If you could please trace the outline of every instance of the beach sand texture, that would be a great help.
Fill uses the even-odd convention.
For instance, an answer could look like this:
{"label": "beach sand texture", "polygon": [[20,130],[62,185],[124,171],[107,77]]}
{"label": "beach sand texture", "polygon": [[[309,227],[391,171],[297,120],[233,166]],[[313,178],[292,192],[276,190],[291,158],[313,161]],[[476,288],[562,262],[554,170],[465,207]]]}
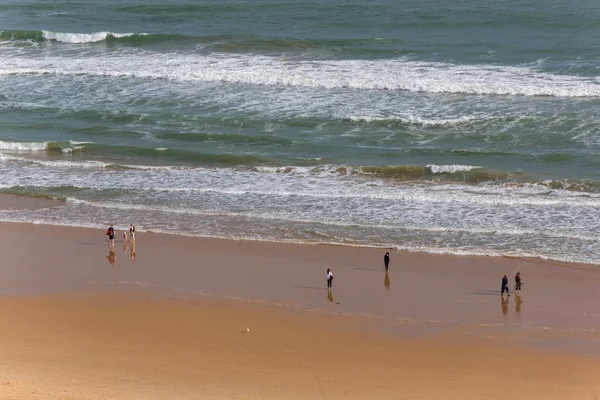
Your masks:
{"label": "beach sand texture", "polygon": [[114,294],[98,296],[68,295],[32,298],[5,298],[0,302],[3,324],[0,343],[1,399],[230,399],[363,399],[380,398],[403,399],[510,399],[517,395],[529,399],[594,399],[600,392],[597,379],[600,368],[598,359],[560,355],[518,348],[495,340],[454,341],[444,335],[418,339],[402,339],[356,331],[353,321],[340,317],[330,318],[317,314],[292,313],[259,305],[220,300],[153,299]]}
{"label": "beach sand texture", "polygon": [[[1,224],[0,249],[3,255],[0,306],[0,399],[233,399],[369,399],[373,398],[412,399],[588,399],[600,398],[598,339],[598,273],[592,269],[526,260],[443,256],[392,252],[391,270],[386,283],[382,251],[375,249],[218,240],[138,233],[135,260],[121,242],[116,243],[114,265],[108,261],[109,251],[103,231],[19,224]],[[518,270],[524,275],[523,303],[518,306],[513,297],[505,305],[498,293],[501,275]],[[324,271],[330,266],[336,274],[331,299],[325,289]]]}

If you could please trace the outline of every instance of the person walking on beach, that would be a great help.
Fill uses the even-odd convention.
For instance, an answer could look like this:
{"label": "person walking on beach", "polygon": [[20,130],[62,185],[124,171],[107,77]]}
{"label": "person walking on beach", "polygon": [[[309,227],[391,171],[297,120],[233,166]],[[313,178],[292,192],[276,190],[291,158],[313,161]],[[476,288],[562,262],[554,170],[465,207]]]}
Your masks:
{"label": "person walking on beach", "polygon": [[384,260],[385,270],[387,272],[389,268],[389,264],[390,260],[389,252],[386,252],[384,256]]}
{"label": "person walking on beach", "polygon": [[327,283],[327,287],[330,291],[332,287],[333,275],[331,269],[328,268],[326,274]]}
{"label": "person walking on beach", "polygon": [[111,224],[108,229],[106,233],[107,237],[108,236],[109,241],[109,245],[111,248],[115,248],[114,247],[115,231],[113,225]]}
{"label": "person walking on beach", "polygon": [[516,296],[520,297],[521,293],[521,288],[522,282],[520,274],[518,271],[515,277],[515,292]]}
{"label": "person walking on beach", "polygon": [[135,240],[135,226],[132,222],[130,225],[129,232],[130,230],[130,239],[133,243]]}
{"label": "person walking on beach", "polygon": [[503,279],[502,277],[501,295],[503,295],[506,290],[507,296],[510,296],[509,290],[509,286],[508,275],[506,274],[505,273]]}

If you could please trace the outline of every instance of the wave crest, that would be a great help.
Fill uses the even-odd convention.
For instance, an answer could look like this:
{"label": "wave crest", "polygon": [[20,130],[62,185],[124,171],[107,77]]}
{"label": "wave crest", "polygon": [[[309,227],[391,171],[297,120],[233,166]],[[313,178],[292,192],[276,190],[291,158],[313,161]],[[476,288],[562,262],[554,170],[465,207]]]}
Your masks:
{"label": "wave crest", "polygon": [[59,153],[70,153],[74,151],[81,150],[83,146],[87,142],[69,142],[69,145],[56,142],[24,142],[0,141],[0,152],[10,152],[18,153],[27,152],[45,152],[50,154]]}
{"label": "wave crest", "polygon": [[67,43],[92,43],[104,41],[111,38],[122,38],[136,35],[143,36],[148,34],[143,33],[139,34],[133,33],[119,33],[105,32],[83,33],[65,33],[46,31],[42,31],[42,37],[47,40],[52,40]]}
{"label": "wave crest", "polygon": [[2,30],[0,33],[0,40],[35,41],[39,42],[44,41],[53,41],[72,44],[95,43],[114,39],[118,39],[130,37],[140,37],[147,36],[147,33],[125,33],[103,32],[81,33],[57,32],[42,30]]}
{"label": "wave crest", "polygon": [[[406,58],[387,60],[288,60],[270,56],[252,54],[204,53],[184,54],[173,52],[141,52],[134,57],[130,55],[87,57],[69,59],[61,56],[47,57],[38,60],[27,57],[10,57],[0,65],[0,75],[22,74],[81,75],[143,79],[160,79],[187,82],[211,82],[273,86],[302,87],[321,89],[381,90],[402,91],[420,93],[444,93],[478,95],[580,97],[600,97],[600,82],[597,77],[585,77],[541,72],[529,66],[495,66],[479,64],[463,65],[435,62],[416,61]],[[68,43],[89,43],[124,36],[123,41],[145,34],[121,34],[102,32],[88,34],[47,32],[41,35]],[[442,120],[433,122],[439,125],[465,123],[470,121]]]}

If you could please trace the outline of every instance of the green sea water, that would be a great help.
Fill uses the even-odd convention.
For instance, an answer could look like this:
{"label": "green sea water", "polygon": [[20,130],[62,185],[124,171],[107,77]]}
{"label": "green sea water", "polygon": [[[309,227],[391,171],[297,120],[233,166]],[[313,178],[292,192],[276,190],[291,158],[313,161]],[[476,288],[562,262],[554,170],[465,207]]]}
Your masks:
{"label": "green sea water", "polygon": [[596,243],[600,197],[599,79],[600,8],[594,2],[448,1],[299,2],[265,1],[99,1],[91,2],[6,0],[0,6],[0,193],[62,199],[63,206],[20,212],[0,209],[0,220],[98,227],[135,221],[141,229],[190,235],[383,247],[443,253],[524,256],[597,264],[600,258]]}

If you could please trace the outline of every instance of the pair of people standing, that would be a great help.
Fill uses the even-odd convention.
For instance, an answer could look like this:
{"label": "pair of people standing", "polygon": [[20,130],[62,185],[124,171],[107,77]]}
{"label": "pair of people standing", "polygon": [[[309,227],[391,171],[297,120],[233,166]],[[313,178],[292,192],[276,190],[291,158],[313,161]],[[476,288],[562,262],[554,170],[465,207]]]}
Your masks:
{"label": "pair of people standing", "polygon": [[[520,272],[517,272],[517,273],[515,277],[515,290],[516,296],[520,297],[521,293],[522,280],[521,277]],[[508,275],[504,273],[504,277],[502,279],[501,290],[501,294],[502,296],[506,290],[507,296],[510,296],[509,289],[509,284]]]}

